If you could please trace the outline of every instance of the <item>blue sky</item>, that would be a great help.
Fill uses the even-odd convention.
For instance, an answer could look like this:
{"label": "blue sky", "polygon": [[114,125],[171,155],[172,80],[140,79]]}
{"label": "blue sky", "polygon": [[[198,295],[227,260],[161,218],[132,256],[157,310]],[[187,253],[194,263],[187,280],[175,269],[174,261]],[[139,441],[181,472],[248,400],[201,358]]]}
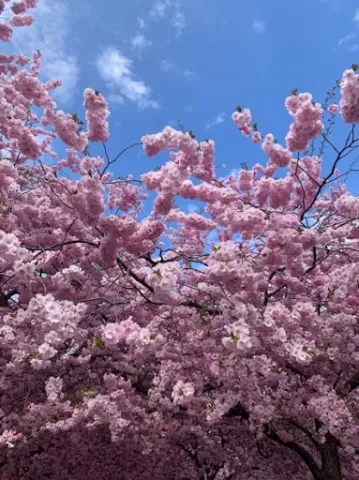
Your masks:
{"label": "blue sky", "polygon": [[[82,106],[82,91],[87,87],[98,89],[108,98],[111,110],[109,151],[113,158],[122,148],[140,140],[143,134],[159,132],[166,125],[178,126],[177,121],[181,120],[186,130],[194,130],[198,139],[213,138],[216,143],[218,174],[225,176],[244,161],[249,165],[266,160],[260,148],[240,136],[229,117],[237,105],[249,107],[262,132],[271,132],[282,143],[291,119],[284,107],[284,100],[293,88],[313,93],[315,100],[322,101],[326,92],[352,63],[359,63],[359,12],[357,0],[211,0],[39,0],[39,8],[34,12],[35,20],[33,27],[15,30],[12,48],[23,53],[39,48],[44,55],[43,74],[45,78],[60,77],[65,82],[57,97],[59,108],[84,116]],[[139,146],[123,156],[114,169],[116,174],[133,174],[137,179],[140,174],[162,163],[163,159],[147,159]],[[91,152],[100,153],[102,149],[95,147]]]}

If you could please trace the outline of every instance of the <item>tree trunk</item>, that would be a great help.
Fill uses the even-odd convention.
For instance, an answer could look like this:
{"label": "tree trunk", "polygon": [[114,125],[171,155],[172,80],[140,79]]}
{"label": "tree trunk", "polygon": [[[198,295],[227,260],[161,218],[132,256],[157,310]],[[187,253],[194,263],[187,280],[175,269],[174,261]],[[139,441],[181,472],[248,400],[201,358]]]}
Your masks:
{"label": "tree trunk", "polygon": [[329,433],[326,436],[326,443],[320,446],[320,450],[322,465],[318,479],[314,480],[342,480],[340,460],[338,449],[338,443],[336,439]]}
{"label": "tree trunk", "polygon": [[305,448],[293,441],[283,441],[274,430],[267,429],[266,433],[269,438],[296,453],[304,462],[312,474],[314,480],[342,480],[340,460],[338,449],[338,442],[335,437],[328,433],[326,436],[326,440],[324,444],[314,443],[319,452],[321,457],[321,465],[319,467],[313,457]]}

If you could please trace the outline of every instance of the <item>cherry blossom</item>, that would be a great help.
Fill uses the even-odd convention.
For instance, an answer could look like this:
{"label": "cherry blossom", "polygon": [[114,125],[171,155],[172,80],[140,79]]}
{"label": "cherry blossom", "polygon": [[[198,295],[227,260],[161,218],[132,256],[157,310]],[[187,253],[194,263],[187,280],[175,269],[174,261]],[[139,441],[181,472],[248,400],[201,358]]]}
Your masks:
{"label": "cherry blossom", "polygon": [[[358,326],[359,250],[358,199],[347,190],[344,158],[356,151],[358,140],[353,129],[337,149],[323,128],[326,117],[354,125],[358,122],[358,75],[355,66],[346,70],[328,108],[314,101],[311,94],[294,92],[284,101],[291,120],[286,137],[278,142],[272,132],[260,132],[250,109],[238,107],[231,119],[244,137],[261,146],[267,160],[250,168],[245,165],[230,177],[216,177],[216,143],[167,126],[161,132],[144,135],[141,143],[149,159],[148,170],[140,179],[115,177],[110,158],[91,155],[92,142],[106,142],[109,137],[108,106],[105,96],[90,88],[84,90],[83,111],[72,115],[58,109],[51,92],[61,84],[61,79],[41,82],[41,53],[35,51],[31,59],[18,55],[0,55],[0,352],[0,471],[2,479],[89,478],[220,480],[241,479],[356,480],[359,475],[359,335]],[[9,20],[0,24],[0,40],[10,41],[13,28],[26,27],[31,22],[28,10],[36,7],[36,0],[0,1],[0,8]],[[177,205],[177,199],[203,202],[200,212],[190,213]],[[167,161],[157,170],[150,157],[167,151]],[[64,143],[64,159],[52,150],[53,141]]]}

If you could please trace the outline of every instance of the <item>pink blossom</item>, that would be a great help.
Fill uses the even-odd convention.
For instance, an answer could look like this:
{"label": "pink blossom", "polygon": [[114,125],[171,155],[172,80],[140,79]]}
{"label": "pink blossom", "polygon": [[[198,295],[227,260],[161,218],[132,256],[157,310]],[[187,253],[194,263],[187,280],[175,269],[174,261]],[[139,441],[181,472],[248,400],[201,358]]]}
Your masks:
{"label": "pink blossom", "polygon": [[241,349],[250,348],[252,345],[252,343],[248,326],[244,320],[239,320],[226,327],[227,333],[228,331],[229,336],[225,336],[222,340],[223,345],[228,348],[232,347],[231,346],[241,350]]}
{"label": "pink blossom", "polygon": [[256,131],[252,133],[252,139],[253,143],[260,143],[262,140],[262,136],[260,132]]}
{"label": "pink blossom", "polygon": [[345,122],[350,123],[359,123],[359,103],[358,99],[359,95],[359,75],[355,73],[353,69],[347,69],[343,74],[341,82],[341,92],[340,107],[343,118]]}
{"label": "pink blossom", "polygon": [[53,124],[57,133],[62,140],[69,146],[80,152],[84,151],[87,145],[87,136],[82,132],[78,132],[78,126],[76,122],[71,115],[66,114],[62,111],[59,111],[55,114],[48,109],[48,117],[49,121]]}
{"label": "pink blossom", "polygon": [[290,114],[295,118],[286,137],[287,146],[290,151],[302,150],[306,149],[309,141],[319,135],[323,128],[323,125],[321,121],[323,110],[320,104],[318,103],[313,104],[312,97],[309,93],[304,93],[297,95],[293,95],[286,100],[286,105]]}
{"label": "pink blossom", "polygon": [[[335,137],[309,153],[302,153],[321,131],[323,109],[308,92],[289,96],[284,103],[292,119],[284,147],[270,134],[261,136],[247,108],[233,113],[233,120],[244,136],[261,145],[268,159],[222,179],[216,166],[223,164],[212,140],[197,140],[194,134],[169,127],[141,138],[148,157],[167,150],[157,169],[154,163],[140,179],[133,174],[115,175],[110,157],[93,156],[90,142],[108,140],[108,104],[101,94],[89,88],[84,91],[84,109],[77,115],[59,111],[51,91],[62,83],[58,79],[41,80],[41,54],[37,50],[29,60],[18,54],[0,54],[0,370],[0,478],[99,478],[118,478],[130,480],[137,478],[249,478],[356,480],[359,476],[358,448],[359,274],[359,202],[340,171],[341,154],[355,154],[356,134],[349,126],[348,149],[335,146]],[[339,105],[345,122],[358,123],[358,66],[343,74]],[[13,26],[27,24],[27,9],[36,7],[36,0],[0,1],[0,9],[10,16],[0,36],[9,41]],[[186,200],[194,201],[198,209],[190,214]],[[78,119],[86,115],[87,133]],[[339,112],[337,103],[327,110]]]}
{"label": "pink blossom", "polygon": [[266,152],[272,164],[277,167],[287,167],[290,163],[292,158],[292,154],[290,150],[283,147],[277,143],[275,143],[272,135],[267,135],[262,145],[263,150]]}
{"label": "pink blossom", "polygon": [[182,380],[178,380],[174,386],[173,389],[172,393],[172,397],[175,403],[179,404],[183,402],[186,398],[191,397],[194,395],[194,386],[189,382],[183,382]]}
{"label": "pink blossom", "polygon": [[232,114],[232,120],[238,128],[242,133],[243,135],[247,136],[251,134],[252,132],[250,125],[252,118],[250,110],[246,108],[241,111],[242,112],[236,111]]}
{"label": "pink blossom", "polygon": [[51,377],[47,380],[46,384],[45,389],[48,400],[48,401],[53,403],[57,401],[59,398],[61,394],[63,386],[63,382],[61,378],[57,377]]}
{"label": "pink blossom", "polygon": [[330,105],[329,104],[328,110],[330,113],[335,114],[339,111],[339,105],[338,105],[334,103]]}
{"label": "pink blossom", "polygon": [[29,7],[26,1],[17,1],[19,2],[14,2],[11,6],[11,11],[12,9],[13,13],[17,15],[25,12]]}
{"label": "pink blossom", "polygon": [[9,42],[11,39],[12,35],[12,31],[11,27],[6,24],[2,23],[0,23],[0,41]]}
{"label": "pink blossom", "polygon": [[107,102],[101,94],[91,89],[87,88],[84,92],[84,106],[86,110],[86,117],[88,124],[88,139],[91,141],[99,141],[104,142],[108,140],[109,135],[108,130],[109,126],[107,120],[106,120],[109,115]]}
{"label": "pink blossom", "polygon": [[113,323],[113,322],[106,324],[102,331],[102,337],[105,343],[110,346],[113,346],[117,344],[122,341],[129,342],[135,341],[137,339],[140,329],[140,327],[130,318],[119,323]]}
{"label": "pink blossom", "polygon": [[47,343],[44,343],[39,346],[38,350],[41,356],[44,360],[47,360],[53,358],[57,352],[57,350],[52,347]]}
{"label": "pink blossom", "polygon": [[27,8],[35,8],[37,4],[38,0],[24,0],[26,4]]}
{"label": "pink blossom", "polygon": [[11,20],[11,24],[16,27],[30,26],[31,25],[33,21],[33,17],[30,15],[14,15]]}

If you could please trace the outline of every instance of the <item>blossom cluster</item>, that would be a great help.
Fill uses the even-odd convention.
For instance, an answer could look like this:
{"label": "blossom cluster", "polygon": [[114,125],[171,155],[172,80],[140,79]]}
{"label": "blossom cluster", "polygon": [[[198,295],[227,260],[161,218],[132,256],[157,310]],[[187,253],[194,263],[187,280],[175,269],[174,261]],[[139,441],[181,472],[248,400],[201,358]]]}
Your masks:
{"label": "blossom cluster", "polygon": [[292,151],[304,150],[308,147],[308,142],[321,133],[323,126],[321,119],[323,112],[321,105],[313,102],[312,95],[308,93],[304,93],[297,95],[292,95],[286,99],[285,104],[289,112],[294,118],[294,120],[286,137],[286,141],[289,149]]}
{"label": "blossom cluster", "polygon": [[[269,160],[225,178],[216,178],[214,141],[198,141],[193,134],[168,127],[142,138],[143,149],[149,157],[169,150],[168,160],[158,169],[152,169],[135,182],[134,177],[114,178],[109,159],[89,155],[89,141],[108,141],[108,102],[99,92],[86,88],[83,105],[88,127],[84,132],[78,116],[58,110],[50,92],[61,84],[59,80],[40,82],[41,53],[34,53],[31,61],[20,55],[0,55],[0,314],[0,478],[116,478],[121,465],[121,479],[207,478],[212,480],[277,478],[315,479],[354,480],[359,477],[358,366],[359,204],[337,172],[337,162],[328,169],[321,156],[302,152],[322,131],[323,106],[313,103],[310,93],[294,94],[286,99],[286,106],[293,119],[285,144],[279,144],[271,133],[260,133],[249,109],[238,109],[231,118],[242,133],[261,145]],[[345,122],[357,123],[358,76],[353,69],[344,72],[339,101],[328,106],[329,118],[340,112]],[[0,1],[1,12],[9,6],[11,21],[0,24],[0,39],[9,41],[13,27],[30,24],[27,10],[36,6],[36,0]],[[63,159],[50,150],[53,139],[63,141],[66,151]],[[184,199],[202,203],[196,214],[186,212]],[[51,154],[55,160],[50,167],[44,157]]]}
{"label": "blossom cluster", "polygon": [[88,124],[88,140],[106,142],[109,138],[107,117],[109,116],[107,101],[105,99],[100,93],[88,88],[84,92],[84,106],[86,110],[86,117]]}
{"label": "blossom cluster", "polygon": [[341,82],[341,92],[340,107],[342,112],[343,118],[345,122],[354,124],[359,122],[359,103],[358,99],[359,95],[359,73],[357,75],[353,69],[347,69],[343,74]]}

